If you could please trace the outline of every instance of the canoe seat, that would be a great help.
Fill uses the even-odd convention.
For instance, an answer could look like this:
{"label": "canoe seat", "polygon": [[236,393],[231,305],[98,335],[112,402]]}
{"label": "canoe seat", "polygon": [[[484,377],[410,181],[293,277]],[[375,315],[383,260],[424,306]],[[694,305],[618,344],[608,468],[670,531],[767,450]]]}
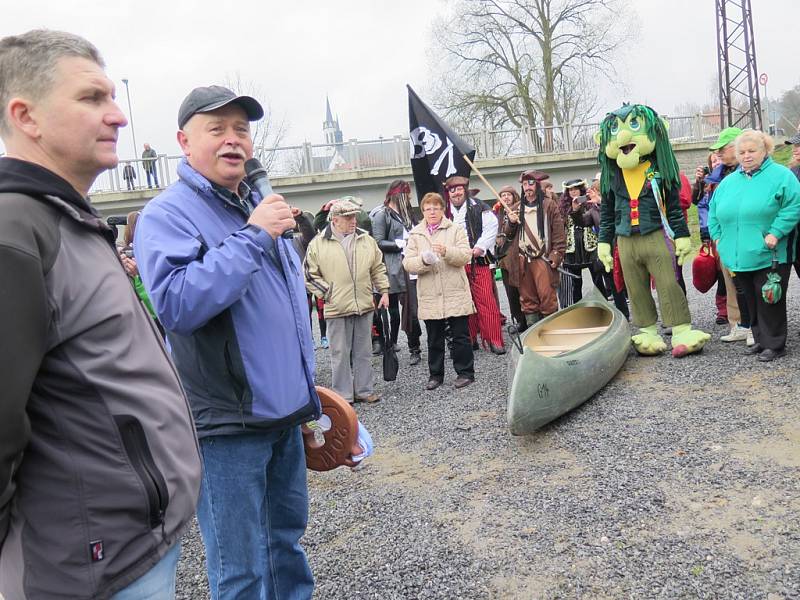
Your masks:
{"label": "canoe seat", "polygon": [[580,345],[541,345],[539,346],[532,346],[532,349],[537,352],[565,352],[573,350]]}
{"label": "canoe seat", "polygon": [[596,327],[573,328],[543,329],[541,333],[544,335],[565,335],[578,334],[601,333],[605,332],[610,326],[598,326]]}

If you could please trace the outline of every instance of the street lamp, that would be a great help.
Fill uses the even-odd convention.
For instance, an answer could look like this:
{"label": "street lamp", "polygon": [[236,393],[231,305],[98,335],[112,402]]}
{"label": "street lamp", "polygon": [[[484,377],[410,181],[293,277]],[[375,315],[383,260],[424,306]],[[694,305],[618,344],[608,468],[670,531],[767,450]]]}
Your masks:
{"label": "street lamp", "polygon": [[133,141],[134,150],[133,157],[136,166],[137,180],[139,177],[139,163],[136,159],[138,150],[138,146],[136,142],[134,122],[131,103],[129,88],[129,81],[127,78],[123,78],[122,81],[126,88],[126,94],[129,111],[130,122],[131,130]]}

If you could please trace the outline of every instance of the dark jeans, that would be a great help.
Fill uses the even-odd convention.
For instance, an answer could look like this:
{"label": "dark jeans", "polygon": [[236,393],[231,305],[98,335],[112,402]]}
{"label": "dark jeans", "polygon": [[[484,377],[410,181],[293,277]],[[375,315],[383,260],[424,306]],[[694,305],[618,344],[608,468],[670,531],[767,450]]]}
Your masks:
{"label": "dark jeans", "polygon": [[620,292],[617,291],[613,276],[613,272],[606,272],[603,267],[602,276],[604,287],[600,288],[601,292],[605,291],[605,297],[608,298],[608,292],[610,291],[616,308],[630,321],[630,315],[627,300],[627,294],[625,288]]}
{"label": "dark jeans", "polygon": [[204,466],[197,516],[205,548],[210,593],[213,600],[231,600],[243,598],[264,598],[309,599],[312,594],[314,581],[300,540],[306,529],[308,513],[305,452],[299,425],[285,430],[203,437],[199,440]]}
{"label": "dark jeans", "polygon": [[[747,328],[751,327],[752,319],[755,312],[750,306],[746,297],[742,281],[737,277],[733,277],[732,279],[736,292],[737,305],[738,305],[740,313],[740,318],[739,322],[741,326]],[[782,282],[784,296],[786,292],[786,284]],[[759,287],[758,291],[759,297],[761,292]]]}
{"label": "dark jeans", "polygon": [[726,298],[727,294],[723,272],[720,270],[718,270],[717,284],[717,288],[715,294],[716,297],[721,298]]}
{"label": "dark jeans", "polygon": [[508,280],[509,276],[507,269],[501,269],[501,273],[504,287],[507,295],[510,312],[518,331],[523,332],[527,327],[525,317],[521,307],[519,289],[511,285]]}
{"label": "dark jeans", "polygon": [[416,279],[407,279],[406,283],[407,287],[407,294],[401,297],[401,304],[403,304],[403,315],[402,319],[403,327],[408,339],[409,350],[413,352],[420,352],[420,340],[422,333],[421,326],[417,314],[417,304]]}
{"label": "dark jeans", "polygon": [[[750,318],[750,326],[755,342],[762,347],[778,351],[785,347],[787,335],[787,325],[786,296],[790,271],[790,264],[779,264],[777,271],[781,278],[782,299],[774,304],[768,304],[763,299],[761,291],[771,269],[767,268],[756,271],[736,272],[734,279],[737,284],[737,299],[738,297],[738,287],[741,286],[748,313]],[[744,310],[740,303],[740,310],[744,322]]]}
{"label": "dark jeans", "polygon": [[147,165],[145,168],[146,175],[148,188],[152,187],[151,180],[151,176],[154,181],[155,187],[159,187],[156,165],[153,165],[148,169]]}
{"label": "dark jeans", "polygon": [[469,335],[468,316],[459,316],[436,320],[425,320],[427,336],[429,371],[431,379],[444,380],[445,338],[445,329],[447,325],[452,338],[452,356],[454,369],[458,376],[474,379],[474,357]]}

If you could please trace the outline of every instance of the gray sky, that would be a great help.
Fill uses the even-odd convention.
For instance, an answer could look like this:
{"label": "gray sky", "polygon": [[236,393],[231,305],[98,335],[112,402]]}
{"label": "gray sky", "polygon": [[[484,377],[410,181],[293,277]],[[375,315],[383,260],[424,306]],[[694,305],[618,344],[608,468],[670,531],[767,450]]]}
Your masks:
{"label": "gray sky", "polygon": [[[177,108],[185,95],[195,86],[217,83],[236,73],[260,87],[276,115],[285,115],[290,125],[285,143],[321,142],[326,93],[339,117],[345,138],[374,139],[408,132],[406,82],[425,98],[432,76],[427,61],[432,15],[447,11],[444,0],[340,0],[336,2],[241,0],[229,3],[204,0],[63,0],[28,0],[24,3],[3,1],[0,36],[23,32],[39,26],[79,33],[97,45],[106,60],[108,75],[116,82],[118,102],[128,114],[123,78],[128,78],[138,145],[147,141],[161,153],[179,154],[175,137]],[[711,86],[717,75],[714,0],[629,0],[637,15],[639,34],[621,53],[619,76],[622,86],[609,86],[605,81],[589,82],[601,89],[606,109],[616,108],[623,100],[642,101],[669,115],[682,102],[703,102],[713,97]],[[769,74],[768,93],[774,97],[800,82],[800,72],[788,36],[800,21],[800,3],[795,0],[752,0],[758,69]],[[132,156],[130,126],[120,134],[120,158]]]}

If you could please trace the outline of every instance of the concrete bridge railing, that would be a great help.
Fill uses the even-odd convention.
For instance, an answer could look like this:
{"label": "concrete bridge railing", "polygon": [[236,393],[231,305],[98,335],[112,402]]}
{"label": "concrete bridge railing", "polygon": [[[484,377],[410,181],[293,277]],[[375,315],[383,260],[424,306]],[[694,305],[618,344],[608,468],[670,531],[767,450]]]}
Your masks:
{"label": "concrete bridge railing", "polygon": [[[270,148],[256,147],[254,154],[267,167],[271,178],[290,177],[410,167],[408,136],[396,135],[390,138],[381,138],[370,140],[348,140],[340,144],[310,144]],[[472,131],[458,134],[476,148],[476,160],[512,159],[518,157],[540,157],[556,155],[565,155],[598,150],[593,137],[600,124],[593,122],[546,127]],[[147,181],[144,161],[139,159],[121,160],[118,167],[108,171],[99,177],[92,189],[92,195],[147,189]],[[670,138],[675,143],[708,141],[715,138],[719,130],[719,115],[698,115],[668,117]],[[165,187],[177,178],[176,171],[180,156],[159,155],[155,163],[159,187]],[[129,175],[135,173],[135,179],[125,177],[126,168]]]}
{"label": "concrete bridge railing", "polygon": [[[346,195],[356,195],[364,199],[364,206],[368,209],[382,202],[389,183],[395,179],[403,179],[412,182],[411,165],[353,169],[322,173],[272,177],[272,184],[276,192],[284,195],[290,204],[314,213],[328,200]],[[578,177],[590,179],[598,170],[597,149],[572,152],[512,156],[478,160],[475,165],[496,189],[506,184],[519,185],[517,179],[520,172],[530,168],[540,169],[548,173],[559,192],[563,181]],[[145,189],[141,190],[98,193],[92,195],[92,203],[104,216],[123,215],[132,210],[140,210],[148,200],[158,194],[160,189]],[[691,176],[696,166],[705,162],[708,152],[709,140],[688,142],[674,142],[673,146],[681,169]],[[477,177],[473,176],[471,186],[481,189],[480,197],[488,200],[493,195]]]}

